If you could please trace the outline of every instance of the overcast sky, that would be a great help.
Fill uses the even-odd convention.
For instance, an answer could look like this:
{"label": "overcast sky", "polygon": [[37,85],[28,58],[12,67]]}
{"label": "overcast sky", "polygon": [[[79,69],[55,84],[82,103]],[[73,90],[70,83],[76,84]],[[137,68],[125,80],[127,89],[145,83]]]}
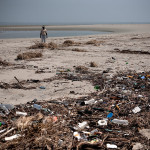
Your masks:
{"label": "overcast sky", "polygon": [[150,22],[150,0],[0,0],[0,22],[17,23],[53,23],[51,24],[57,23],[61,23],[65,24],[70,23],[115,23],[131,22],[129,23],[136,22]]}

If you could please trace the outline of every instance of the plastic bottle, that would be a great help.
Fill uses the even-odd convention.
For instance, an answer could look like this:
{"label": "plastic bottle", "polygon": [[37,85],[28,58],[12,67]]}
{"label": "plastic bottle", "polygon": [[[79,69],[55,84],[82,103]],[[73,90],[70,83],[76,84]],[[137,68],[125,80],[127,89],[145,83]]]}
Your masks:
{"label": "plastic bottle", "polygon": [[117,124],[128,125],[128,123],[129,125],[128,120],[125,120],[113,119],[112,122]]}
{"label": "plastic bottle", "polygon": [[37,104],[33,104],[33,107],[37,109],[37,110],[41,110],[42,108],[42,106]]}
{"label": "plastic bottle", "polygon": [[0,108],[4,110],[6,113],[7,114],[9,114],[9,110],[10,110],[14,109],[14,105],[8,104],[0,104]]}
{"label": "plastic bottle", "polygon": [[2,104],[5,105],[6,108],[10,110],[14,109],[14,105],[10,104]]}
{"label": "plastic bottle", "polygon": [[0,104],[0,108],[4,110],[6,113],[7,114],[11,113],[9,111],[5,106],[6,105]]}

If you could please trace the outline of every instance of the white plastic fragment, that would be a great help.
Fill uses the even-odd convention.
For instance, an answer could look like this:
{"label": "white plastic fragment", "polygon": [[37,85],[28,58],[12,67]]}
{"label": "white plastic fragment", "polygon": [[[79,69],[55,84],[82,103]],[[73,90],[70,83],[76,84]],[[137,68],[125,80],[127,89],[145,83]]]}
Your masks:
{"label": "white plastic fragment", "polygon": [[0,130],[0,133],[2,133],[6,131],[6,129],[2,129],[4,130]]}
{"label": "white plastic fragment", "polygon": [[132,110],[134,112],[132,113],[137,113],[141,111],[141,110],[138,106],[136,107]]}
{"label": "white plastic fragment", "polygon": [[16,134],[14,135],[9,137],[5,137],[5,141],[9,141],[20,137],[22,136],[20,134]]}
{"label": "white plastic fragment", "polygon": [[99,120],[98,123],[100,126],[104,126],[107,125],[107,120]]}
{"label": "white plastic fragment", "polygon": [[111,144],[106,144],[107,148],[117,148],[117,145]]}
{"label": "white plastic fragment", "polygon": [[82,133],[90,135],[91,133],[92,132],[82,131]]}
{"label": "white plastic fragment", "polygon": [[79,140],[77,141],[81,140],[81,137],[79,133],[78,132],[74,132],[73,135],[75,137]]}
{"label": "white plastic fragment", "polygon": [[88,127],[88,125],[87,121],[83,121],[82,123],[78,123],[79,130],[80,128],[81,130],[84,129],[87,125]]}
{"label": "white plastic fragment", "polygon": [[85,105],[94,104],[98,102],[94,100],[96,99],[90,99],[92,100],[84,101]]}
{"label": "white plastic fragment", "polygon": [[20,115],[25,116],[28,114],[25,112],[21,112],[17,111],[16,114],[16,115]]}
{"label": "white plastic fragment", "polygon": [[102,103],[103,101],[103,99],[101,99],[98,101]]}

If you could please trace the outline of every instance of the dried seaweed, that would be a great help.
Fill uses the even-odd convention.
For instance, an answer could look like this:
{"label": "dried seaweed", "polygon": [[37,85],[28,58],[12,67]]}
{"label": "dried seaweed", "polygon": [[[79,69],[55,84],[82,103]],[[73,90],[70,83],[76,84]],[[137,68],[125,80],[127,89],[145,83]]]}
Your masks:
{"label": "dried seaweed", "polygon": [[28,52],[20,54],[17,56],[17,60],[23,60],[35,58],[39,58],[42,57],[42,53],[40,52]]}

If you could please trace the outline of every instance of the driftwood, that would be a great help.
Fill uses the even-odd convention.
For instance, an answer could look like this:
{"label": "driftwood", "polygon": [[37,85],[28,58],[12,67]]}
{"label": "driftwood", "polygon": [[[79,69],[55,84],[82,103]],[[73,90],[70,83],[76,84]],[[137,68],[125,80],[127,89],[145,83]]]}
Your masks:
{"label": "driftwood", "polygon": [[14,77],[17,81],[19,83],[20,87],[24,88],[20,82],[17,78],[18,77]]}

